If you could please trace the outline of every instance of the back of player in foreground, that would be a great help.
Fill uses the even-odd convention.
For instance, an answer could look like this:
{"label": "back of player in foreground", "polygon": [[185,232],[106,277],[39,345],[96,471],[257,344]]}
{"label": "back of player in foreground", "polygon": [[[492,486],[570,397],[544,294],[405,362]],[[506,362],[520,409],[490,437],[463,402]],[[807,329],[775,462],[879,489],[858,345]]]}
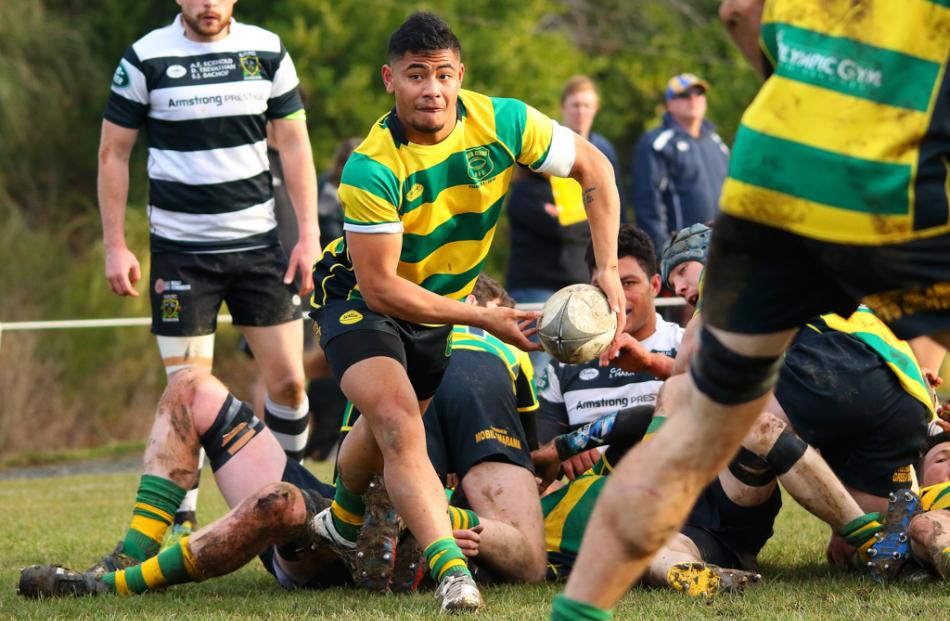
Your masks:
{"label": "back of player in foreground", "polygon": [[653,441],[634,449],[620,464],[594,514],[566,592],[555,601],[552,619],[606,619],[608,610],[647,567],[655,552],[674,534],[703,485],[724,466],[765,405],[778,376],[782,353],[807,318],[832,311],[848,317],[862,299],[904,339],[928,333],[943,344],[950,342],[950,204],[946,159],[950,154],[950,88],[946,71],[950,50],[950,6],[929,0],[888,1],[736,0],[723,3],[720,13],[747,57],[768,79],[742,119],[721,201],[723,213],[714,227],[699,348],[689,372],[688,408],[664,427]]}

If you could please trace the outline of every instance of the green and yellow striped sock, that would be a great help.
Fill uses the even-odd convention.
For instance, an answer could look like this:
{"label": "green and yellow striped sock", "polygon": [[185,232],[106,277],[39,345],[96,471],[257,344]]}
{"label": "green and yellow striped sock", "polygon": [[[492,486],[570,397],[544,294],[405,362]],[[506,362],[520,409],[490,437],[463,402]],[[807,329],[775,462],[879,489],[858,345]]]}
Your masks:
{"label": "green and yellow striped sock", "polygon": [[157,476],[145,474],[141,478],[134,505],[130,526],[123,540],[123,552],[130,557],[142,561],[158,553],[166,531],[173,521],[173,516],[184,498],[186,491],[170,480]]}
{"label": "green and yellow striped sock", "polygon": [[469,529],[479,525],[480,521],[477,515],[474,511],[463,509],[457,507],[449,506],[448,512],[453,530]]}
{"label": "green and yellow striped sock", "polygon": [[438,585],[445,576],[449,576],[462,574],[471,575],[466,563],[464,555],[453,537],[445,537],[435,541],[424,550],[424,555],[432,578]]}
{"label": "green and yellow striped sock", "polygon": [[177,584],[203,581],[204,577],[195,564],[188,545],[189,537],[184,537],[177,544],[146,560],[140,565],[103,575],[101,581],[110,586],[113,591],[119,594],[138,594]]}
{"label": "green and yellow striped sock", "polygon": [[364,523],[365,504],[362,496],[351,491],[344,486],[342,479],[338,478],[336,482],[334,499],[331,506],[331,515],[334,527],[341,536],[351,542],[355,542]]}
{"label": "green and yellow striped sock", "polygon": [[869,559],[867,551],[875,541],[874,535],[883,528],[878,511],[864,515],[842,526],[838,532],[850,545],[858,549],[859,559],[862,563],[866,563]]}
{"label": "green and yellow striped sock", "polygon": [[558,594],[553,601],[551,617],[551,621],[609,621],[612,615],[611,611],[601,609],[591,604],[569,598],[562,594]]}

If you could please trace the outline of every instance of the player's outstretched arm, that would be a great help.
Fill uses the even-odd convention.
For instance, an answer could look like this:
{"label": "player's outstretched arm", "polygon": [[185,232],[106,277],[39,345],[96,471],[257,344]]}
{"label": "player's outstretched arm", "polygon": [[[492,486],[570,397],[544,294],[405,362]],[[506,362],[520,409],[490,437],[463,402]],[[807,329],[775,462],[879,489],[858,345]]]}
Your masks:
{"label": "player's outstretched arm", "polygon": [[759,44],[759,38],[763,9],[765,0],[724,0],[720,6],[719,14],[730,35],[754,70],[762,77],[766,77],[762,53]]}
{"label": "player's outstretched arm", "polygon": [[612,310],[617,314],[617,329],[614,342],[608,353],[612,353],[616,350],[618,338],[625,323],[625,301],[618,271],[617,242],[619,233],[620,201],[612,166],[606,156],[584,138],[575,134],[575,160],[570,175],[581,185],[584,204],[590,226],[596,264],[593,279],[605,294]]}
{"label": "player's outstretched arm", "polygon": [[139,296],[133,285],[141,278],[141,270],[137,257],[127,248],[124,232],[125,214],[129,185],[129,159],[139,131],[103,120],[98,158],[99,163],[97,183],[99,205],[103,229],[103,241],[105,249],[105,274],[110,287],[115,294],[123,296]]}
{"label": "player's outstretched arm", "polygon": [[351,231],[347,233],[347,245],[362,296],[371,309],[382,314],[417,323],[440,324],[459,324],[483,328],[497,337],[525,351],[538,350],[539,346],[530,342],[527,337],[533,332],[526,326],[539,317],[540,313],[503,307],[489,308],[466,304],[431,292],[399,276],[397,270],[402,244],[402,233],[355,233]]}
{"label": "player's outstretched arm", "polygon": [[284,118],[272,120],[275,142],[279,152],[289,195],[297,218],[299,235],[298,240],[290,254],[287,271],[284,277],[284,284],[290,284],[298,270],[301,277],[298,290],[301,296],[313,290],[312,268],[320,253],[319,239],[320,235],[317,213],[317,187],[311,145],[305,121],[301,119]]}

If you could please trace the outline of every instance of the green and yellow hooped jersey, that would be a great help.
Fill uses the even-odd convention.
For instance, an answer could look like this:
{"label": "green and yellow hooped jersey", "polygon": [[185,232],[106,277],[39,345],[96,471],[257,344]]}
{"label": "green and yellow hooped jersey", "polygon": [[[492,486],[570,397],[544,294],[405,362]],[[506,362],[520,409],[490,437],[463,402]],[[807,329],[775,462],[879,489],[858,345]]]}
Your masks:
{"label": "green and yellow hooped jersey", "polygon": [[[519,100],[490,97],[462,89],[458,97],[458,122],[450,135],[437,145],[420,145],[409,142],[394,109],[376,122],[365,141],[357,148],[344,167],[338,194],[344,210],[344,231],[359,233],[402,233],[402,248],[396,274],[436,294],[462,300],[471,290],[488,253],[516,163],[558,176],[568,176],[574,161],[573,133]],[[320,279],[315,283],[314,306],[325,304],[328,299],[360,298],[358,285],[350,262],[344,237],[329,244],[314,271]]]}
{"label": "green and yellow hooped jersey", "polygon": [[504,342],[482,329],[458,325],[453,327],[451,338],[451,351],[464,350],[485,352],[494,355],[503,361],[507,368],[512,381],[512,389],[516,397],[517,411],[521,413],[533,412],[539,408],[539,403],[536,395],[533,378],[533,366],[527,353]]}
{"label": "green and yellow hooped jersey", "polygon": [[926,406],[935,416],[934,403],[930,387],[908,343],[897,338],[887,326],[867,307],[862,305],[847,319],[835,314],[823,315],[813,322],[806,324],[806,327],[820,332],[831,330],[847,333],[860,340],[867,345],[882,358],[897,378],[905,391]]}
{"label": "green and yellow hooped jersey", "polygon": [[721,201],[723,212],[827,242],[858,244],[893,243],[950,232],[950,97],[947,68],[950,51],[950,1],[946,0],[771,0],[764,5],[760,43],[772,73],[741,120]]}

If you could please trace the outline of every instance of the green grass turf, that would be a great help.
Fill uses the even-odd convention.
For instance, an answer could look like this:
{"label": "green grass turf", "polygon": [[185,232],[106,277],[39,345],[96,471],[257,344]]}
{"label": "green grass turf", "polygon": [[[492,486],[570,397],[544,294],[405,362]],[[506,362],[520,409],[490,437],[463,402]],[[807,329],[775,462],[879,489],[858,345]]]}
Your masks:
{"label": "green grass turf", "polygon": [[[31,601],[15,595],[19,567],[36,563],[57,563],[81,569],[111,550],[127,526],[138,477],[129,473],[1,481],[0,486],[0,619],[267,619],[330,619],[334,620],[429,619],[437,616],[436,602],[430,593],[386,597],[345,589],[286,592],[256,562],[229,576],[202,583],[175,587],[165,592],[136,597],[110,597]],[[670,591],[635,588],[620,604],[615,619],[847,619],[852,621],[882,619],[943,619],[950,597],[946,584],[880,586],[870,581],[827,566],[822,557],[828,529],[787,499],[778,521],[775,536],[761,553],[764,585],[741,597],[721,596],[710,604]],[[551,599],[560,586],[500,586],[484,590],[488,608],[477,619],[546,620]],[[198,518],[205,524],[224,512],[225,506],[208,470],[204,471]],[[325,464],[316,464],[315,471],[326,478],[329,470]]]}

